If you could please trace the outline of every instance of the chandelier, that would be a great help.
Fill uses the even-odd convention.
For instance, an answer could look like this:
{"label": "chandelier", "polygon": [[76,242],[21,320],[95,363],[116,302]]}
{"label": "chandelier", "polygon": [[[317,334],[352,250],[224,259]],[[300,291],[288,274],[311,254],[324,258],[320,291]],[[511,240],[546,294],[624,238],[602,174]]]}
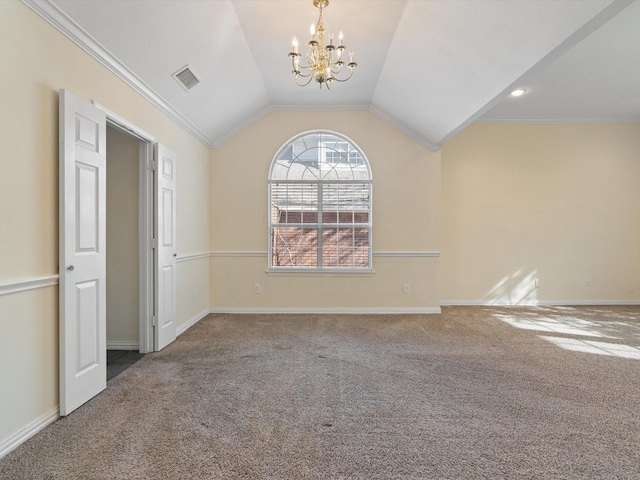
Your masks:
{"label": "chandelier", "polygon": [[343,54],[347,47],[343,43],[343,31],[338,32],[339,46],[334,46],[333,41],[333,33],[329,33],[329,43],[325,46],[325,31],[322,19],[323,8],[328,6],[330,0],[313,0],[313,4],[320,10],[318,21],[310,27],[311,40],[307,44],[307,65],[300,65],[302,55],[298,50],[299,44],[297,38],[293,37],[292,44],[293,50],[288,54],[291,59],[296,84],[300,86],[306,86],[314,79],[321,88],[324,83],[330,91],[333,81],[344,82],[350,79],[357,64],[353,60],[353,51],[349,52],[350,59],[346,66],[350,71],[339,78],[344,67]]}

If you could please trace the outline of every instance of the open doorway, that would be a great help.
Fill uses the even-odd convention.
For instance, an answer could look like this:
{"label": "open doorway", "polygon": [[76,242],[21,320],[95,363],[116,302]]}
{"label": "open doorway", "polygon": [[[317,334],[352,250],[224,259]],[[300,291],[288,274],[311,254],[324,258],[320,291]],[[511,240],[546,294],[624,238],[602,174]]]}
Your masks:
{"label": "open doorway", "polygon": [[[155,280],[154,261],[154,221],[153,217],[154,195],[153,149],[155,140],[152,136],[98,104],[94,104],[106,113],[106,156],[107,186],[106,245],[107,364],[114,363],[132,364],[144,354],[155,350],[153,329]],[[108,380],[114,375],[112,370],[108,375]]]}
{"label": "open doorway", "polygon": [[140,162],[146,160],[140,157],[141,140],[108,124],[106,131],[107,152],[106,157],[107,184],[106,191],[106,309],[107,382],[140,359],[144,354],[140,352],[140,291],[145,288],[141,281],[140,270],[140,257],[141,253],[139,229],[140,223]]}

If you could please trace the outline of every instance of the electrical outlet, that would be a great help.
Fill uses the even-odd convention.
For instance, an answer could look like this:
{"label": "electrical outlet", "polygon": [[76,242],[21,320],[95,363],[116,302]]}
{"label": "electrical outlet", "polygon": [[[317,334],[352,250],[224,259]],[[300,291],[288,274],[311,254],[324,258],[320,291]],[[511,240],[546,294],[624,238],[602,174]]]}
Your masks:
{"label": "electrical outlet", "polygon": [[255,283],[254,286],[254,293],[256,294],[260,294],[261,292],[261,284],[259,283]]}
{"label": "electrical outlet", "polygon": [[590,277],[586,277],[585,280],[585,285],[588,287],[592,286],[591,285],[591,279]]}
{"label": "electrical outlet", "polygon": [[402,288],[403,294],[409,294],[410,290],[410,285],[408,283],[404,283]]}
{"label": "electrical outlet", "polygon": [[535,288],[540,288],[540,286],[539,279],[535,279],[535,283],[534,284]]}

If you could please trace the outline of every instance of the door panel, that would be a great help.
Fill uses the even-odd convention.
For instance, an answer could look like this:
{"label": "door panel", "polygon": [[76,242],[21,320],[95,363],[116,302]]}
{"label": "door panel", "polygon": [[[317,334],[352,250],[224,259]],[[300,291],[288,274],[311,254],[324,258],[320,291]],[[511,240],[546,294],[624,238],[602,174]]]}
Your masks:
{"label": "door panel", "polygon": [[99,223],[99,214],[98,210],[99,196],[99,188],[100,174],[99,169],[92,166],[76,162],[76,253],[98,252]]}
{"label": "door panel", "polygon": [[155,332],[155,350],[160,350],[175,340],[176,336],[176,194],[176,154],[158,143],[156,147],[156,190],[157,195],[155,216],[157,241],[156,256],[157,273],[156,290],[156,310],[157,320]]}
{"label": "door panel", "polygon": [[[162,267],[161,272],[162,278],[160,282],[162,289],[160,300],[162,302],[161,311],[164,312],[172,312],[174,308],[173,301],[173,295],[174,287],[173,280],[175,276],[174,268],[169,265]],[[166,314],[168,315],[161,315],[160,322],[161,328],[167,328],[173,320],[172,315]]]}
{"label": "door panel", "polygon": [[106,120],[104,112],[68,91],[62,89],[59,96],[60,110],[60,160],[59,164],[60,214],[60,268],[60,415],[67,415],[106,388],[106,169]]}
{"label": "door panel", "polygon": [[89,281],[75,285],[76,291],[76,303],[77,307],[75,312],[78,324],[76,332],[76,354],[77,356],[75,369],[77,373],[82,374],[90,368],[95,368],[99,363],[100,358],[99,351],[99,332],[97,331],[99,306],[98,300],[99,294],[99,286],[97,281]]}

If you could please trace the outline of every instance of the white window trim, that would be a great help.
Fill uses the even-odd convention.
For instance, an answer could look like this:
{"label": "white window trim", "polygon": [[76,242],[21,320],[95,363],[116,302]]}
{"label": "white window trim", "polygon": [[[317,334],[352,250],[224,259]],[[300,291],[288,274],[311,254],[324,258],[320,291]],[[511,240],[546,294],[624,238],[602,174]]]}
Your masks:
{"label": "white window trim", "polygon": [[[310,130],[298,134],[292,137],[281,146],[272,159],[268,175],[268,196],[267,207],[268,229],[268,263],[267,274],[272,275],[335,276],[370,276],[374,274],[373,265],[373,176],[370,164],[366,155],[356,143],[344,134],[328,130]],[[365,226],[369,229],[368,248],[368,267],[312,267],[272,266],[273,254],[272,236],[271,232],[273,225],[271,215],[272,211],[271,198],[271,185],[284,183],[297,184],[315,184],[319,186],[318,195],[321,199],[321,186],[328,184],[368,184],[370,193],[368,205],[369,221]],[[323,134],[336,136],[341,141],[346,141],[356,148],[363,160],[362,165],[366,167],[368,174],[368,180],[306,180],[302,181],[294,180],[272,180],[272,173],[277,160],[283,151],[291,144],[298,139],[312,134]],[[308,225],[315,225],[321,230],[326,227],[320,222]],[[319,235],[318,248],[321,252],[322,244],[322,235]],[[318,202],[319,218],[322,207],[322,202]],[[318,258],[322,259],[321,253]]]}

